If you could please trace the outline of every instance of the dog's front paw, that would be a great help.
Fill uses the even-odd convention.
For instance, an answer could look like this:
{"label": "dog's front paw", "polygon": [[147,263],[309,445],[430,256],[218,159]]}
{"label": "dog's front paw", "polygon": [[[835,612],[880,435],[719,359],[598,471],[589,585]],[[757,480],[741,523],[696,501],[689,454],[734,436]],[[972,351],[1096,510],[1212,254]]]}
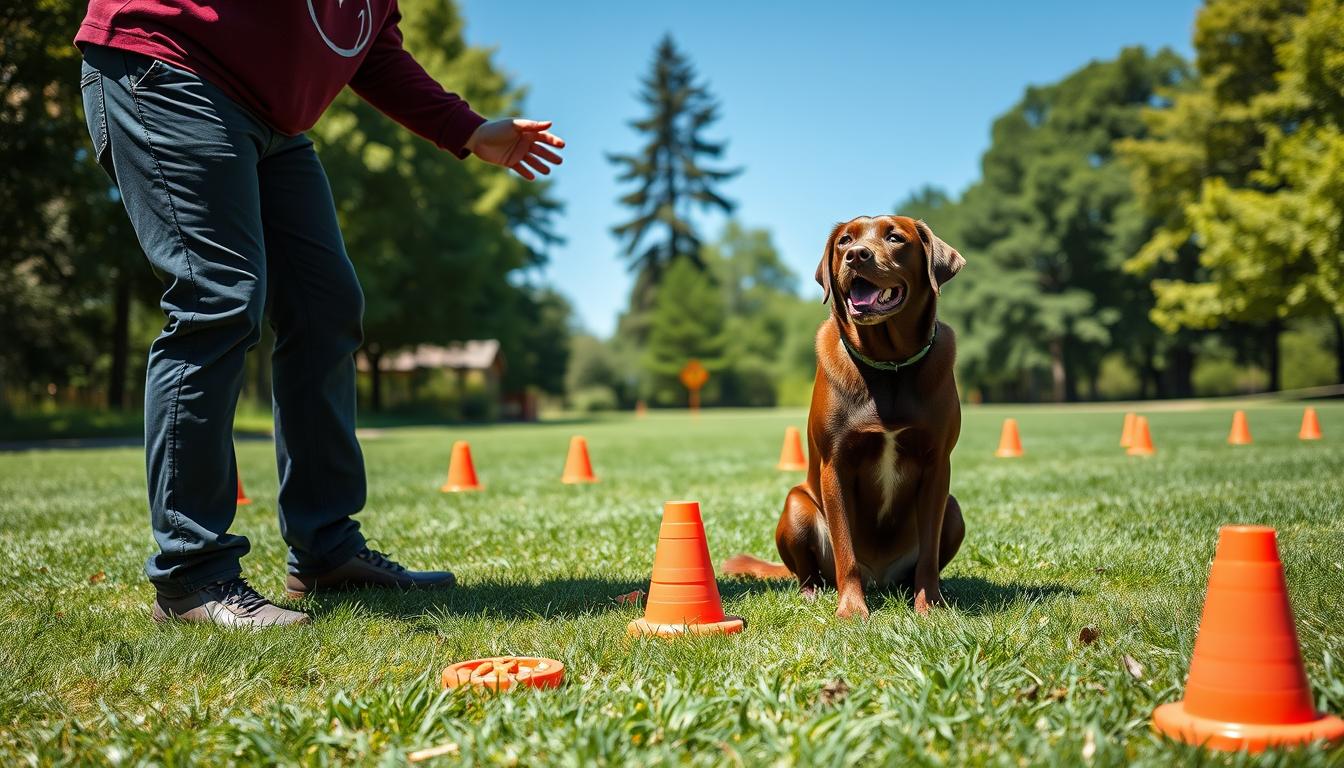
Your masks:
{"label": "dog's front paw", "polygon": [[935,586],[931,589],[921,589],[917,591],[914,600],[914,608],[917,613],[923,615],[927,615],[931,607],[945,605],[945,601],[941,594],[939,587]]}
{"label": "dog's front paw", "polygon": [[870,613],[862,594],[847,593],[841,595],[835,617],[842,619],[857,618],[865,620],[869,618]]}

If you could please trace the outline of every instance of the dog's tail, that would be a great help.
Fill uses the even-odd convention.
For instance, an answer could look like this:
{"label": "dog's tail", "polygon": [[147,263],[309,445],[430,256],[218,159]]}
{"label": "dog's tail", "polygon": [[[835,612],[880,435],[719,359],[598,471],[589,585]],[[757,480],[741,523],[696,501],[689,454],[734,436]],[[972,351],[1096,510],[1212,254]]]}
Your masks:
{"label": "dog's tail", "polygon": [[781,563],[772,563],[750,555],[743,553],[728,558],[721,566],[721,570],[725,575],[741,576],[762,579],[781,579],[793,577],[793,573],[789,568]]}

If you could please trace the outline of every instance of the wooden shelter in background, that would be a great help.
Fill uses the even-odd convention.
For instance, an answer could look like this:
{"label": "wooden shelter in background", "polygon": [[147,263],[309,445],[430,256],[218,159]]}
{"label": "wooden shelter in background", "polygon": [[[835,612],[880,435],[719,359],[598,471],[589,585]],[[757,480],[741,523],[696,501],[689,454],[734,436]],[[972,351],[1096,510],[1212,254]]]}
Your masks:
{"label": "wooden shelter in background", "polygon": [[[446,346],[424,345],[382,357],[379,367],[383,375],[408,378],[434,371],[452,371],[457,376],[458,392],[466,391],[468,379],[473,373],[480,375],[490,399],[497,403],[500,416],[506,419],[531,421],[537,418],[536,396],[529,392],[503,393],[502,384],[506,363],[499,340],[494,339],[457,341]],[[360,373],[369,373],[368,356],[360,355],[356,361]]]}

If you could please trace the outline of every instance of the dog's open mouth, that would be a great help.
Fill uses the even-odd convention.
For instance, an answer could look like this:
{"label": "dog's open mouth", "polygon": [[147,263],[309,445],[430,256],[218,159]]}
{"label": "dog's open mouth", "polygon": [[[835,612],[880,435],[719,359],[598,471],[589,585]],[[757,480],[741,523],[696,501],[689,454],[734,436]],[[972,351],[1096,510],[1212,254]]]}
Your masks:
{"label": "dog's open mouth", "polygon": [[850,287],[847,300],[849,312],[852,317],[881,315],[892,311],[899,307],[905,297],[905,286],[900,284],[887,288],[880,288],[862,277],[856,277]]}

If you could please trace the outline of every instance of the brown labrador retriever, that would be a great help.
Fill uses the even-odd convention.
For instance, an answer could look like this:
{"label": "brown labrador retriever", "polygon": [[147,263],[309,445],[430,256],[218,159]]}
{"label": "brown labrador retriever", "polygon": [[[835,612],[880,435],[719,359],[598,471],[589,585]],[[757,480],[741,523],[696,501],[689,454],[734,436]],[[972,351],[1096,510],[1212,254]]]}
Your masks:
{"label": "brown labrador retriever", "polygon": [[806,597],[813,597],[820,584],[833,583],[838,591],[838,617],[868,616],[864,585],[911,587],[917,612],[941,602],[939,573],[957,552],[965,534],[959,503],[949,494],[950,454],[959,436],[961,413],[954,379],[955,337],[951,328],[937,320],[936,306],[941,286],[966,263],[959,253],[934,235],[926,223],[901,216],[860,217],[834,227],[815,276],[824,289],[823,302],[834,296],[831,315],[820,327],[816,339],[818,364],[808,422],[809,466],[806,480],[789,491],[775,536],[783,564],[773,564],[742,553],[724,563],[725,573],[766,578],[796,576]]}

